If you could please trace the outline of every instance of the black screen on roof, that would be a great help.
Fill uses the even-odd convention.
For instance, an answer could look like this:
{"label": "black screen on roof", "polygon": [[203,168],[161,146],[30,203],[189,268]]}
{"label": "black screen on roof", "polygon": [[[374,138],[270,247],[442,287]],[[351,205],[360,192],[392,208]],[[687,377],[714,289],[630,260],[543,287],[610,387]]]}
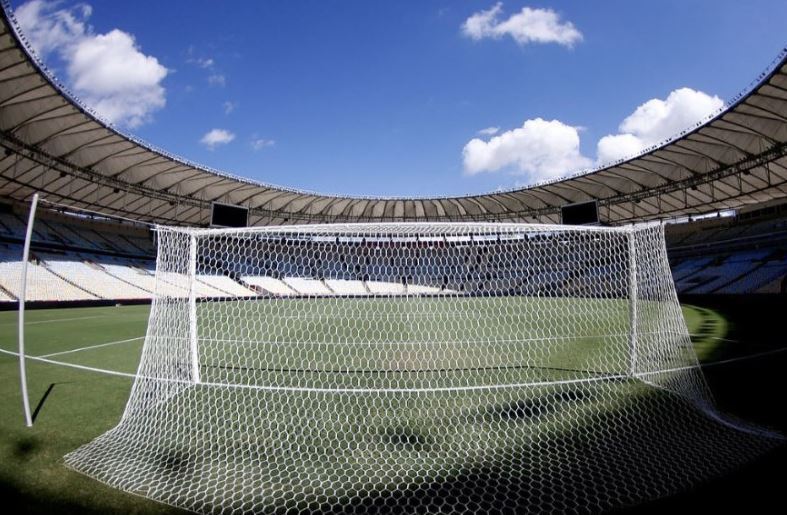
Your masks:
{"label": "black screen on roof", "polygon": [[596,201],[579,203],[566,205],[561,208],[561,219],[563,224],[568,225],[576,225],[595,224],[599,223],[598,210]]}
{"label": "black screen on roof", "polygon": [[246,208],[222,204],[214,203],[212,209],[211,226],[228,227],[246,227],[248,223],[248,209]]}

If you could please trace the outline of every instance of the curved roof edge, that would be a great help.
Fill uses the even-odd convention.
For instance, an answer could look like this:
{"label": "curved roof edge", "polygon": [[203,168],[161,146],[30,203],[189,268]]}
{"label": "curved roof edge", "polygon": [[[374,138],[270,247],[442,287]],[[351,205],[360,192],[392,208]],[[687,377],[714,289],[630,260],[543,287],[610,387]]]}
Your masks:
{"label": "curved roof edge", "polygon": [[[185,198],[202,205],[218,200],[246,206],[262,215],[256,223],[267,217],[267,223],[302,221],[439,220],[514,219],[524,221],[554,221],[561,205],[595,198],[607,206],[619,205],[628,196],[659,187],[709,173],[713,169],[695,170],[687,158],[711,161],[726,169],[742,160],[724,159],[723,153],[750,160],[763,152],[752,152],[751,142],[733,140],[755,136],[758,150],[775,146],[781,149],[771,155],[769,163],[783,157],[784,127],[753,128],[743,123],[747,137],[727,127],[726,138],[712,137],[715,143],[709,144],[703,131],[715,131],[730,123],[724,118],[733,116],[765,87],[772,86],[781,91],[787,65],[787,48],[743,91],[710,116],[662,143],[643,150],[635,156],[593,169],[519,188],[480,194],[439,197],[384,197],[323,194],[269,184],[206,167],[160,149],[111,125],[82,103],[50,71],[30,46],[13,15],[7,0],[3,0],[2,36],[11,35],[2,47],[3,74],[22,65],[33,71],[0,78],[0,113],[13,106],[15,111],[26,111],[26,116],[8,117],[9,123],[0,122],[4,145],[32,162],[29,167],[55,168],[79,179],[70,168],[78,168],[116,190],[154,197],[169,197],[168,204],[180,204]],[[661,155],[700,135],[704,146],[726,147],[711,155],[709,150],[690,149],[694,154],[672,163],[674,169],[667,174],[670,160]],[[59,132],[55,123],[81,116],[83,120],[77,125],[96,136],[93,140],[75,137],[71,124]],[[763,110],[773,116],[772,121],[784,121],[787,114],[784,97],[777,94],[774,99],[775,105]],[[173,191],[171,181],[158,181],[169,186],[155,185],[155,173],[175,174],[177,169],[178,183],[189,182]],[[186,218],[163,214],[165,221],[190,224],[203,222],[204,216]],[[28,93],[48,87],[53,91],[21,100],[17,90],[8,88],[11,84]],[[635,206],[632,218],[613,213],[611,208],[604,220],[615,223],[637,218]],[[90,206],[128,214],[134,212],[118,210],[117,200],[106,204],[92,202]],[[164,160],[171,165],[148,171],[141,164]],[[109,145],[122,149],[118,153],[106,155],[94,150]],[[644,218],[660,217],[660,209],[643,211]],[[131,155],[145,154],[145,160],[134,163],[125,158]],[[75,205],[85,202],[70,195],[62,200]],[[696,211],[701,205],[689,206],[687,201],[682,214]],[[60,105],[52,105],[51,99],[53,95],[61,97]],[[749,114],[751,125],[763,118]],[[162,214],[151,215],[150,220],[162,221]],[[657,169],[650,167],[652,160],[659,161]],[[58,117],[46,116],[59,109]],[[244,189],[243,198],[233,194]],[[643,198],[630,201],[639,205]]]}

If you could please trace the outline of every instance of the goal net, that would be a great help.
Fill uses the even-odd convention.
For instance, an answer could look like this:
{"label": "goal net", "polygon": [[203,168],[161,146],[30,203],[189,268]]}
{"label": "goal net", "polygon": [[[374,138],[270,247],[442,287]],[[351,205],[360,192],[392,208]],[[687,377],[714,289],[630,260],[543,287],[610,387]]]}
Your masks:
{"label": "goal net", "polygon": [[768,434],[718,415],[699,369],[672,282],[661,225],[609,228],[511,224],[363,224],[226,229],[159,228],[156,291],[140,366],[124,414],[116,427],[65,457],[68,466],[115,487],[197,512],[400,512],[600,511],[664,495],[728,469],[773,444]]}

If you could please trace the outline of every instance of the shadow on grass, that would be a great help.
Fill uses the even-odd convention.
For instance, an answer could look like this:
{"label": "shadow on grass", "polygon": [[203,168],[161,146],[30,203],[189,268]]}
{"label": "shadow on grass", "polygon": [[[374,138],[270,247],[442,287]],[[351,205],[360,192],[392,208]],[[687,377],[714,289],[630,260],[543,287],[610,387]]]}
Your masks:
{"label": "shadow on grass", "polygon": [[47,399],[55,387],[56,383],[51,383],[48,387],[32,414],[31,418],[34,423],[37,418]]}
{"label": "shadow on grass", "polygon": [[191,454],[181,450],[162,450],[156,454],[155,460],[161,469],[166,470],[168,474],[175,476],[180,475],[192,475],[196,458]]}
{"label": "shadow on grass", "polygon": [[588,393],[581,389],[573,389],[571,390],[562,390],[550,395],[528,399],[524,399],[516,401],[503,405],[490,408],[489,412],[492,417],[507,420],[531,420],[554,413],[564,408],[568,405],[579,403],[588,397]]}
{"label": "shadow on grass", "polygon": [[[103,465],[96,475],[113,482],[131,474],[124,464],[134,461],[137,493],[149,483],[158,485],[151,495],[203,513],[238,512],[308,515],[350,513],[552,513],[610,511],[671,495],[735,470],[779,445],[778,441],[740,432],[709,417],[683,398],[630,381],[610,381],[507,402],[478,407],[477,415],[445,420],[438,413],[431,426],[396,425],[377,433],[378,443],[368,440],[360,456],[333,429],[316,427],[305,441],[309,446],[287,448],[287,433],[265,447],[231,449],[217,445],[214,439],[189,443],[198,449],[214,446],[210,452],[191,455],[189,449],[167,449],[167,442],[158,442],[159,452],[149,454],[134,446],[113,446],[111,441],[103,451]],[[200,426],[206,435],[215,434],[213,426]],[[193,393],[210,396],[204,388]],[[451,426],[462,433],[450,435]]]}
{"label": "shadow on grass", "polygon": [[409,427],[394,427],[386,430],[383,435],[382,441],[387,444],[409,451],[429,451],[431,444],[431,439],[428,434],[417,429]]}
{"label": "shadow on grass", "polygon": [[[388,514],[433,512],[446,513],[589,513],[618,510],[679,492],[735,470],[774,446],[774,442],[759,440],[718,425],[698,412],[690,405],[679,400],[661,398],[648,402],[648,412],[643,414],[624,410],[597,415],[579,432],[538,439],[528,446],[521,446],[452,475],[405,483],[394,489],[368,490],[346,497],[331,505],[316,499],[279,507],[273,512],[290,513],[293,509],[303,514],[376,513]],[[517,407],[516,413],[525,413]]]}
{"label": "shadow on grass", "polygon": [[681,297],[681,303],[689,304],[700,317],[700,324],[692,339],[695,344],[701,346],[706,345],[712,348],[711,352],[704,357],[704,361],[717,361],[740,357],[759,352],[777,349],[785,346],[785,336],[784,315],[787,311],[787,295],[688,295]]}
{"label": "shadow on grass", "polygon": [[20,513],[40,515],[69,514],[99,515],[114,514],[146,514],[151,513],[171,515],[184,515],[189,512],[149,501],[132,498],[128,502],[114,504],[111,497],[102,497],[102,492],[91,489],[89,493],[84,491],[83,502],[39,490],[31,491],[20,484],[7,478],[0,477],[0,497],[7,513]]}
{"label": "shadow on grass", "polygon": [[[698,513],[770,513],[781,512],[787,501],[787,494],[784,488],[785,469],[787,469],[787,445],[783,445],[732,470],[728,473],[675,496],[664,498],[631,510],[636,513],[648,513],[692,512],[695,507]],[[784,408],[787,398],[787,380],[784,373],[787,368],[787,352],[750,360],[745,360],[705,369],[705,376],[714,394],[718,407],[722,412],[733,413],[743,419],[787,434],[787,412]],[[780,341],[769,348],[784,344]]]}
{"label": "shadow on grass", "polygon": [[[632,398],[633,405],[626,404],[582,419],[582,424],[570,431],[554,431],[529,439],[529,443],[507,446],[457,470],[425,469],[409,479],[400,478],[385,487],[371,488],[333,497],[330,483],[337,478],[325,478],[325,495],[303,492],[273,499],[263,494],[239,505],[243,512],[316,514],[363,513],[482,513],[603,512],[674,494],[735,470],[774,447],[775,442],[761,440],[720,425],[698,412],[691,404],[661,392],[649,391]],[[162,474],[158,479],[170,481],[191,477],[197,482],[178,486],[192,491],[179,499],[190,504],[190,495],[204,500],[193,508],[206,513],[227,511],[233,490],[259,486],[260,463],[250,464],[239,455],[237,466],[250,468],[212,485],[197,477],[198,458],[185,451],[162,451],[150,457]],[[490,422],[496,417],[497,424],[550,423],[548,418],[565,418],[564,411],[593,401],[598,394],[578,388],[544,395],[526,402],[516,401],[489,407],[485,415]],[[14,483],[0,478],[0,494],[34,513],[87,513],[128,512],[130,502],[114,508],[101,497],[105,487],[98,485],[89,491],[85,506],[71,498],[49,497],[46,492],[16,491]],[[395,426],[380,435],[387,447],[397,450],[390,456],[422,456],[427,464],[432,453],[442,453],[438,439],[411,426]],[[177,513],[174,508],[143,502],[133,505],[137,512]],[[334,463],[326,468],[341,481],[342,467]],[[102,500],[90,505],[88,496]],[[28,451],[36,449],[33,440]],[[653,504],[637,510],[648,510]]]}
{"label": "shadow on grass", "polygon": [[40,514],[67,513],[73,513],[96,514],[105,513],[105,511],[100,509],[95,509],[88,505],[76,503],[59,498],[53,498],[39,492],[31,493],[23,491],[18,486],[12,482],[0,479],[0,497],[6,507],[13,506],[17,513]]}
{"label": "shadow on grass", "polygon": [[27,461],[33,453],[40,447],[40,443],[35,436],[25,436],[14,441],[13,446],[13,457],[21,461]]}

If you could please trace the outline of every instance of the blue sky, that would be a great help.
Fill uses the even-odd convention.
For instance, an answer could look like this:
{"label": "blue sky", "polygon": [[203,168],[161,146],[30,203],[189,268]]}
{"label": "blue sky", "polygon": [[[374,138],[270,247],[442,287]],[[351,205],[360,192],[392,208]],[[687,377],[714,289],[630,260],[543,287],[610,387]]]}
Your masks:
{"label": "blue sky", "polygon": [[301,1],[217,2],[213,1],[121,2],[102,0],[49,2],[13,2],[18,18],[40,54],[77,95],[123,129],[167,150],[206,165],[265,182],[328,193],[363,195],[449,195],[484,192],[553,178],[633,153],[706,116],[750,83],[786,45],[787,1],[748,1],[510,1]]}

